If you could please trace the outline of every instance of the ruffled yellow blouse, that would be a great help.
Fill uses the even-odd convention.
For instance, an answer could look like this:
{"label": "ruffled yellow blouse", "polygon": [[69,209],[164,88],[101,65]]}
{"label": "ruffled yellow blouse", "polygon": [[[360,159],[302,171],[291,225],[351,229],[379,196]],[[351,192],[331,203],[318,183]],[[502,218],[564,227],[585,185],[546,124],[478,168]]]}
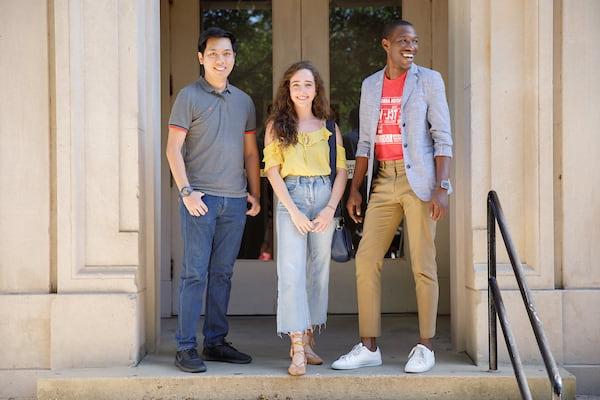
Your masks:
{"label": "ruffled yellow blouse", "polygon": [[[315,131],[298,134],[298,143],[292,146],[282,146],[278,141],[274,141],[264,148],[264,155],[265,171],[276,165],[281,165],[280,175],[284,178],[289,175],[294,176],[329,176],[331,171],[329,163],[329,150],[328,139],[332,134],[325,126],[320,129]],[[345,150],[343,146],[336,145],[336,168],[340,168],[347,169]]]}

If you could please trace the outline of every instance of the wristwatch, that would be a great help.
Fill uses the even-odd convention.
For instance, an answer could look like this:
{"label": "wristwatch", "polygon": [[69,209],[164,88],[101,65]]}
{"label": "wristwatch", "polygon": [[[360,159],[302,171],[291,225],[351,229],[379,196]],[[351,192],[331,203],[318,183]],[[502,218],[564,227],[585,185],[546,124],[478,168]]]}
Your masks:
{"label": "wristwatch", "polygon": [[180,197],[187,197],[195,190],[191,187],[189,186],[185,186],[181,188],[180,193]]}
{"label": "wristwatch", "polygon": [[452,192],[452,187],[451,183],[449,179],[445,179],[440,181],[440,187],[446,190],[448,194],[451,194]]}

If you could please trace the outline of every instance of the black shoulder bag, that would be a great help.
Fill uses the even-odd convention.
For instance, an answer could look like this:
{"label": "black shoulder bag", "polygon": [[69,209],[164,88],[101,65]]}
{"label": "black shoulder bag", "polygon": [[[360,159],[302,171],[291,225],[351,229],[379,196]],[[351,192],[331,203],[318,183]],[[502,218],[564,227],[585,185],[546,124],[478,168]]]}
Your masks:
{"label": "black shoulder bag", "polygon": [[[335,211],[334,218],[335,228],[332,241],[331,256],[332,260],[339,262],[348,262],[353,256],[354,251],[351,234],[344,222],[344,218],[340,200]],[[332,187],[334,183],[336,174],[336,159],[337,155],[336,142],[336,135],[335,124],[333,120],[326,120],[326,128],[332,133],[328,141],[329,145],[330,167],[331,168],[330,179]]]}

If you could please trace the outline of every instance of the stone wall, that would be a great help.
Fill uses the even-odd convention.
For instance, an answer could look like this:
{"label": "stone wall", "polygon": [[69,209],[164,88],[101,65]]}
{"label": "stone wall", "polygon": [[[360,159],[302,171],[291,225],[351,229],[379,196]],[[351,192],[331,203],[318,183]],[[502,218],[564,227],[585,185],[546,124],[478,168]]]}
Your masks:
{"label": "stone wall", "polygon": [[562,31],[557,34],[557,46],[561,47],[557,59],[557,89],[560,94],[556,109],[557,121],[555,135],[557,160],[555,174],[555,185],[562,196],[556,210],[557,230],[557,274],[564,288],[563,316],[564,358],[565,366],[578,377],[578,389],[586,393],[600,394],[600,245],[600,179],[597,172],[600,168],[600,136],[597,131],[600,124],[600,75],[598,71],[600,64],[600,25],[600,2],[593,0],[563,0],[561,17],[558,22]]}
{"label": "stone wall", "polygon": [[2,343],[0,350],[0,369],[48,368],[50,364],[50,332],[51,242],[50,176],[51,172],[50,149],[50,113],[48,42],[48,1],[34,0],[21,2],[2,2],[0,9],[0,82],[4,95],[0,97],[0,195],[0,322],[0,336]]}
{"label": "stone wall", "polygon": [[[600,138],[595,132],[599,124],[600,80],[596,71],[600,61],[599,38],[600,2],[575,0],[481,1],[450,0],[450,65],[452,109],[457,140],[455,178],[461,186],[453,204],[455,218],[451,226],[453,257],[453,332],[457,349],[464,349],[477,363],[487,363],[487,268],[486,195],[489,190],[497,191],[555,358],[577,375],[579,393],[600,393],[600,335],[600,319],[594,306],[600,303],[600,273],[596,265],[600,253],[596,244],[600,237],[600,191],[595,184],[595,171],[600,165]],[[498,276],[523,362],[541,362],[540,356],[498,232]],[[509,362],[505,346],[500,343],[500,361]]]}
{"label": "stone wall", "polygon": [[[160,77],[158,1],[124,0],[118,2],[32,0],[0,3],[0,83],[5,95],[0,99],[0,329],[0,370],[26,370],[136,364],[153,338],[144,336],[156,332],[157,288],[148,285],[161,280],[153,267],[160,256],[160,245],[154,242],[161,232],[156,216],[160,206],[160,131]],[[595,133],[600,123],[600,80],[597,68],[600,64],[600,3],[595,0],[450,0],[448,4],[450,57],[448,61],[448,83],[456,143],[453,170],[456,189],[450,221],[451,288],[453,339],[457,350],[465,350],[478,363],[487,363],[486,217],[485,198],[491,188],[498,192],[556,359],[577,375],[580,393],[599,393],[600,371],[600,271],[596,266],[600,253],[600,192],[596,170],[600,165],[600,136]],[[505,252],[499,251],[499,278],[524,362],[536,362],[540,360]],[[508,361],[505,349],[501,346],[500,360]]]}
{"label": "stone wall", "polygon": [[51,2],[39,1],[2,2],[0,13],[0,77],[5,94],[0,101],[0,318],[0,337],[3,343],[0,353],[0,369],[53,369],[97,366],[136,365],[145,351],[145,301],[154,301],[154,294],[146,296],[146,263],[154,265],[153,216],[145,207],[153,207],[155,174],[152,167],[160,149],[153,142],[153,127],[160,124],[158,69],[158,43],[158,3],[133,0],[110,2],[57,0]]}

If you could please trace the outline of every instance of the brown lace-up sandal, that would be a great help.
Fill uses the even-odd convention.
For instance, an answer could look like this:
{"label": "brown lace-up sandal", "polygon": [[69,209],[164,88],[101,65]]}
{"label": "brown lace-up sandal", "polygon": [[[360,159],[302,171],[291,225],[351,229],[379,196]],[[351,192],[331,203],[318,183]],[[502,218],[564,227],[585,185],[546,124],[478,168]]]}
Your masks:
{"label": "brown lace-up sandal", "polygon": [[312,347],[315,345],[314,336],[304,333],[303,338],[305,357],[306,355],[307,364],[312,365],[319,365],[323,364],[323,359],[315,353]]}
{"label": "brown lace-up sandal", "polygon": [[293,376],[298,376],[306,374],[306,358],[304,348],[303,339],[303,332],[290,332],[291,347],[290,351],[291,363],[288,369],[288,373]]}

